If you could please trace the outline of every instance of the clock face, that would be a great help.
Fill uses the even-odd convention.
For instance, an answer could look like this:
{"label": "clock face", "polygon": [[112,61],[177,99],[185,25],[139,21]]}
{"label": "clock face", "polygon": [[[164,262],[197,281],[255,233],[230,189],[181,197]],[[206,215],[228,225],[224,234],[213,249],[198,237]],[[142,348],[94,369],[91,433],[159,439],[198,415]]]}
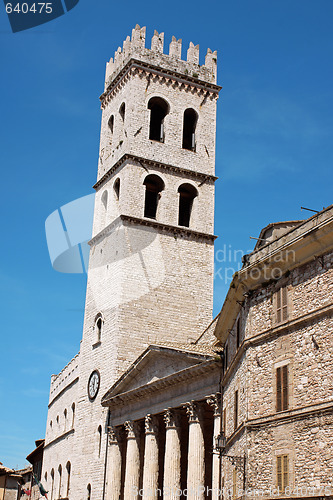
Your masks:
{"label": "clock face", "polygon": [[91,373],[91,374],[89,378],[88,385],[88,395],[90,400],[94,400],[96,397],[98,393],[100,384],[100,377],[99,372],[96,370]]}

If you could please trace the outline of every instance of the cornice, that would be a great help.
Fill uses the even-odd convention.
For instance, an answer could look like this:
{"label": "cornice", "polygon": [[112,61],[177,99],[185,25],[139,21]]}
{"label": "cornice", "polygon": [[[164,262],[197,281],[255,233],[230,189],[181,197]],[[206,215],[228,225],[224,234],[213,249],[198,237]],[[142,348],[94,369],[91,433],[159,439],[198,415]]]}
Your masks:
{"label": "cornice", "polygon": [[141,400],[146,397],[158,392],[162,392],[166,389],[187,381],[191,381],[195,378],[204,376],[216,370],[220,371],[220,363],[214,360],[210,360],[199,364],[189,367],[145,385],[117,395],[109,397],[107,392],[102,399],[102,406],[113,408],[116,407],[124,406],[132,401]]}
{"label": "cornice", "polygon": [[122,222],[131,224],[151,227],[162,233],[168,234],[177,237],[185,237],[189,239],[204,240],[213,243],[217,237],[212,234],[199,232],[188,228],[161,223],[151,219],[145,219],[123,214],[118,217],[110,224],[90,240],[88,243],[91,247],[102,240],[106,235],[110,234],[112,230]]}
{"label": "cornice", "polygon": [[104,108],[112,97],[118,86],[122,84],[127,77],[132,75],[136,72],[142,72],[148,74],[152,74],[164,79],[167,81],[174,81],[181,85],[196,89],[198,91],[202,91],[217,97],[222,87],[214,83],[204,81],[189,75],[185,75],[177,72],[170,69],[162,68],[158,66],[132,58],[131,58],[118,73],[107,88],[100,97],[102,108]]}
{"label": "cornice", "polygon": [[140,164],[144,168],[148,166],[159,169],[166,170],[184,175],[190,178],[194,178],[199,179],[203,181],[215,182],[218,178],[218,177],[200,172],[183,168],[177,166],[164,163],[153,160],[148,159],[134,155],[129,153],[125,153],[101,178],[97,181],[93,187],[96,190],[102,186],[125,162],[127,160],[131,160],[135,161]]}
{"label": "cornice", "polygon": [[306,264],[315,258],[333,250],[333,207],[329,207],[280,237],[248,256],[248,261],[241,270],[235,273],[226,298],[223,305],[214,333],[220,341],[225,342],[241,308],[241,304],[244,300],[244,294],[262,287],[264,283],[271,281],[279,281],[272,279],[272,270],[279,268],[281,275],[287,272]]}
{"label": "cornice", "polygon": [[74,379],[63,388],[59,393],[55,395],[48,405],[48,408],[50,408],[57,399],[59,399],[63,393],[69,389],[78,382],[79,378],[80,377],[77,377]]}
{"label": "cornice", "polygon": [[315,405],[310,405],[302,407],[295,408],[274,414],[269,415],[265,417],[258,418],[249,420],[245,424],[248,429],[255,428],[272,425],[277,425],[281,423],[287,423],[287,422],[299,420],[319,414],[327,413],[328,414],[333,413],[333,401],[328,403],[319,403]]}
{"label": "cornice", "polygon": [[44,450],[54,444],[60,441],[66,437],[72,434],[74,434],[75,430],[74,428],[71,429],[65,432],[51,441],[44,445]]}
{"label": "cornice", "polygon": [[333,315],[333,303],[329,304],[318,308],[312,311],[299,316],[293,320],[289,320],[277,326],[265,330],[243,341],[224,375],[222,381],[222,385],[225,386],[234,372],[235,368],[245,351],[247,351],[249,347],[255,346],[274,338],[282,336],[289,333],[293,330],[301,329],[305,325],[326,316]]}

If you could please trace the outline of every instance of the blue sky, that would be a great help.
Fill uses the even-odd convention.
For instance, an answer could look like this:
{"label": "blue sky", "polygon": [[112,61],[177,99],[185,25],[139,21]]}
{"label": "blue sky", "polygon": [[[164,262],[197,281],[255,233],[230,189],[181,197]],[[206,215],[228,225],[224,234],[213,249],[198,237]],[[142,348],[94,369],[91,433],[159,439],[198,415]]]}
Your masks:
{"label": "blue sky", "polygon": [[[218,51],[218,83],[223,86],[218,106],[216,173],[219,177],[216,187],[216,249],[249,251],[255,244],[248,236],[258,236],[261,228],[272,221],[304,218],[312,214],[300,211],[301,205],[319,210],[332,203],[333,60],[332,0],[242,0],[210,2],[113,2],[106,0],[80,0],[78,6],[64,16],[42,26],[12,35],[3,5],[0,12],[1,94],[1,173],[2,257],[0,265],[1,293],[0,434],[0,460],[8,466],[24,466],[26,456],[34,447],[34,440],[44,436],[45,429],[50,375],[58,372],[78,351],[82,331],[85,291],[85,275],[58,274],[51,268],[45,238],[44,223],[49,214],[63,204],[90,193],[96,177],[101,112],[98,97],[103,90],[105,64],[136,23],[147,26],[148,39],[155,30],[164,31],[167,46],[173,35],[183,39],[183,56],[190,40],[201,45],[201,61],[208,47]],[[220,310],[227,288],[223,275],[226,267],[236,267],[237,263],[217,262],[218,274],[215,285],[215,311]]]}

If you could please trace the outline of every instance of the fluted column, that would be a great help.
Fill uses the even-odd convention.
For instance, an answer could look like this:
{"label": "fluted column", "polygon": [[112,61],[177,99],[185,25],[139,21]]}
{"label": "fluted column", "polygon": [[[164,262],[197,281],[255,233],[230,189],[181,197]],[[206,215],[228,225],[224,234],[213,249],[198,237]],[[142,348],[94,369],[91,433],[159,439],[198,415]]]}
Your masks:
{"label": "fluted column", "polygon": [[143,500],[148,500],[146,499],[154,500],[158,499],[158,487],[159,465],[158,435],[158,425],[156,417],[149,414],[145,417],[145,449],[144,458],[143,481],[143,497],[142,495]]}
{"label": "fluted column", "polygon": [[129,500],[138,499],[140,472],[140,462],[139,439],[139,427],[137,423],[132,421],[128,421],[124,423],[127,434],[127,444],[126,461],[125,474],[124,495],[124,499]]}
{"label": "fluted column", "polygon": [[108,453],[107,464],[108,462],[107,471],[107,481],[106,500],[119,500],[121,492],[121,468],[122,464],[121,457],[121,451],[120,447],[121,443],[121,429],[112,427],[108,427]]}
{"label": "fluted column", "polygon": [[220,481],[221,467],[220,459],[220,455],[219,451],[215,450],[215,438],[220,434],[221,428],[221,396],[219,393],[210,396],[206,399],[207,403],[213,408],[214,412],[213,442],[212,445],[213,452],[212,463],[212,500],[218,500],[222,497],[219,494],[219,490],[221,485]]}
{"label": "fluted column", "polygon": [[200,406],[193,401],[184,405],[189,419],[189,433],[188,456],[187,487],[188,491],[187,498],[189,500],[204,500],[205,496],[205,453],[204,438],[201,418],[202,418]]}
{"label": "fluted column", "polygon": [[165,492],[164,498],[171,500],[179,500],[179,493],[181,485],[181,454],[180,431],[180,423],[179,416],[173,410],[169,409],[164,413],[164,419],[166,427],[165,455],[164,460],[164,475],[163,488]]}

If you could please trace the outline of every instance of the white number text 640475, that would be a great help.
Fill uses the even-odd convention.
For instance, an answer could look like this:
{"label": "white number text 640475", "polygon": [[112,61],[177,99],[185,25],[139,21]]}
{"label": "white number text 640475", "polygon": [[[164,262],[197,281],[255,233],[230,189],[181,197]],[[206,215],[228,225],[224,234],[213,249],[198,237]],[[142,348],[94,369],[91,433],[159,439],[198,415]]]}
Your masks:
{"label": "white number text 640475", "polygon": [[23,2],[24,3],[6,3],[6,10],[7,14],[18,13],[26,14],[28,13],[39,14],[43,13],[50,14],[52,13],[52,3],[33,3],[30,7],[27,3]]}

